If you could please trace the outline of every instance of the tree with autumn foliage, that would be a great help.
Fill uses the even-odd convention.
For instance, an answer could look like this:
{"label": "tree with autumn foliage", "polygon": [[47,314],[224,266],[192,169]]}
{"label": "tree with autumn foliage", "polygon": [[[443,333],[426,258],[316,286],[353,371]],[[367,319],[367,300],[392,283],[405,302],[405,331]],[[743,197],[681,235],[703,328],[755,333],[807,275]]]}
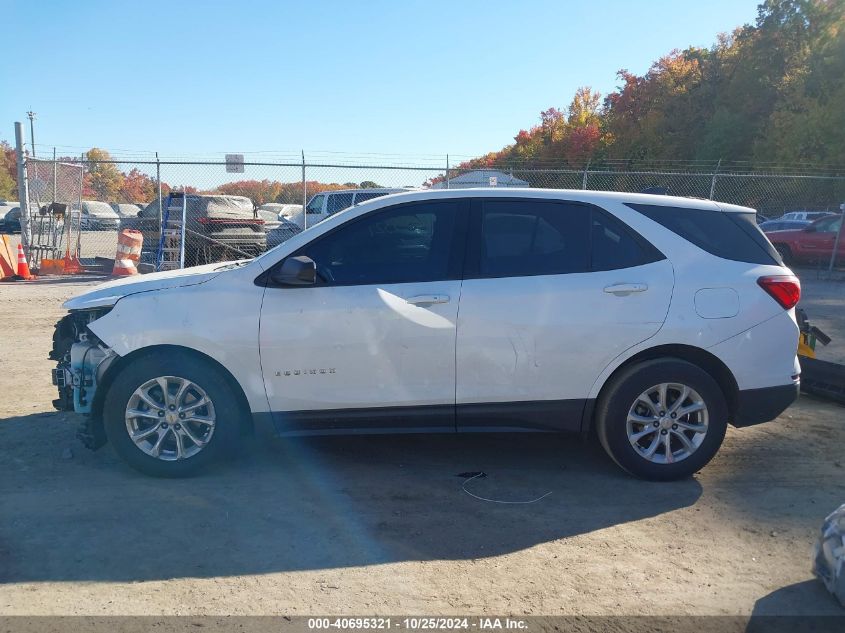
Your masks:
{"label": "tree with autumn foliage", "polygon": [[248,180],[226,183],[218,187],[217,191],[222,194],[244,196],[250,198],[255,204],[260,205],[270,202],[276,202],[278,197],[282,196],[283,186],[280,182],[265,179],[260,181],[254,180]]}
{"label": "tree with autumn foliage", "polygon": [[125,176],[114,163],[110,162],[111,158],[107,151],[93,147],[86,155],[87,161],[83,181],[83,198],[105,201],[115,201],[119,199],[121,190],[124,185]]}
{"label": "tree with autumn foliage", "polygon": [[539,124],[517,133],[512,145],[459,165],[457,169],[536,167],[578,168],[607,159],[663,161],[702,160],[748,161],[755,164],[814,162],[845,166],[845,4],[839,0],[766,0],[759,6],[756,22],[720,36],[710,49],[692,47],[671,52],[654,62],[643,76],[624,69],[618,72],[619,87],[603,99],[589,88],[578,88],[567,111],[552,107],[540,113]]}
{"label": "tree with autumn foliage", "polygon": [[156,197],[157,193],[156,183],[150,176],[134,167],[129,173],[124,176],[122,184],[118,194],[121,201],[132,202],[150,202]]}
{"label": "tree with autumn foliage", "polygon": [[[451,175],[471,169],[493,168],[511,170],[538,168],[581,170],[589,164],[599,168],[603,161],[746,161],[752,166],[814,162],[845,167],[845,3],[841,0],[766,0],[759,5],[756,21],[719,36],[710,48],[689,47],[660,56],[642,76],[625,69],[618,71],[618,87],[605,97],[588,87],[578,88],[567,107],[551,107],[539,113],[539,123],[516,134],[512,144],[455,166]],[[83,195],[103,200],[147,201],[156,194],[153,180],[136,169],[125,174],[108,161],[108,153],[94,147],[87,156],[95,162],[86,169]],[[302,203],[302,182],[244,180],[218,186],[219,193],[247,196],[259,205],[267,202]],[[3,143],[4,166],[0,171],[0,196],[15,195],[14,149]],[[307,182],[308,196],[327,190],[352,187],[356,184]],[[426,182],[433,185],[446,177],[442,175]],[[549,175],[541,182],[558,185]],[[571,180],[562,179],[559,186],[571,186]],[[522,172],[521,177],[531,180],[531,173]],[[373,182],[363,182],[360,187],[375,186]],[[162,183],[164,195],[170,188]]]}
{"label": "tree with autumn foliage", "polygon": [[[296,204],[301,204],[303,199],[302,182],[283,183],[266,179],[261,181],[249,180],[226,183],[217,187],[216,192],[223,194],[245,196],[251,199],[255,204],[260,205],[270,202]],[[359,187],[354,183],[322,183],[315,181],[306,181],[307,193],[309,197],[315,194],[325,191],[338,190]]]}

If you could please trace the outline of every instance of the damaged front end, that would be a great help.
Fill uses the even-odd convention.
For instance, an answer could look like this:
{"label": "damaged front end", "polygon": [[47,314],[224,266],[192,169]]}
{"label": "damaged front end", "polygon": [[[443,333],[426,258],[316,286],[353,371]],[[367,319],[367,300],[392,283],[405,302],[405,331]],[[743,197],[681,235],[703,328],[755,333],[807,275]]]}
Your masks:
{"label": "damaged front end", "polygon": [[53,345],[49,358],[58,362],[56,368],[52,370],[52,382],[58,389],[59,397],[53,401],[55,408],[62,411],[73,411],[84,415],[77,435],[85,446],[93,450],[105,445],[106,439],[102,427],[95,419],[93,406],[97,388],[107,368],[117,355],[99,340],[88,327],[89,324],[107,314],[111,308],[72,311],[57,323],[53,337]]}

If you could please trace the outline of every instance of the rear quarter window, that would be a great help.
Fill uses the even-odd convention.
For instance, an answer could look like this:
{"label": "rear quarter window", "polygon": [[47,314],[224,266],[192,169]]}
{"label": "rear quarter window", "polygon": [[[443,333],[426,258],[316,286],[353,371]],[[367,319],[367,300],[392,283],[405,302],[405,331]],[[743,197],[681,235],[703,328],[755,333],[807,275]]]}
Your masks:
{"label": "rear quarter window", "polygon": [[782,260],[766,236],[758,227],[753,213],[738,213],[713,210],[630,203],[626,205],[665,227],[696,246],[715,256],[730,260],[748,263],[772,265],[782,265]]}

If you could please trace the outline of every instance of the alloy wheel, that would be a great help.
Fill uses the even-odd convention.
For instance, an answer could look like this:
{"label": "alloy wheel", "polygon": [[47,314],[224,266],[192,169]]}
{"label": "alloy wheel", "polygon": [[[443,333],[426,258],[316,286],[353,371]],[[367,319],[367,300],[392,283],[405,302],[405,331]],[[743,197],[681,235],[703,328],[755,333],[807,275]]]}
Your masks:
{"label": "alloy wheel", "polygon": [[706,436],[708,428],[708,409],[702,397],[691,387],[678,383],[661,383],[648,388],[636,398],[628,412],[626,428],[629,441],[637,453],[643,458],[653,463],[670,464],[684,460],[690,456],[700,447]]}
{"label": "alloy wheel", "polygon": [[175,461],[190,458],[204,449],[212,438],[217,423],[213,402],[202,388],[188,379],[174,376],[162,376],[147,381],[137,388],[129,398],[125,413],[126,428],[130,438],[140,450],[154,458],[166,461]]}

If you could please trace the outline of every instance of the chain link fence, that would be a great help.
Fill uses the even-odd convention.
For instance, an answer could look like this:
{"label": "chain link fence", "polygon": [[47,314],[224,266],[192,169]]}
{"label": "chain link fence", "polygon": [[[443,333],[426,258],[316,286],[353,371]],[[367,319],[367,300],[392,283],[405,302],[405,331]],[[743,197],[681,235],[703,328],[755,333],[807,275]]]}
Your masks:
{"label": "chain link fence", "polygon": [[[665,189],[669,194],[715,200],[752,207],[769,219],[794,210],[837,211],[845,198],[845,176],[798,169],[790,171],[774,168],[764,172],[735,165],[637,166],[627,162],[588,165],[582,169],[529,168],[518,166],[490,166],[468,169],[434,164],[426,166],[334,161],[256,161],[248,159],[243,162],[147,160],[143,161],[43,160],[27,159],[31,214],[54,202],[63,202],[79,214],[78,255],[89,266],[99,258],[114,258],[120,228],[138,228],[145,235],[142,262],[155,267],[162,217],[169,192],[185,191],[208,203],[196,213],[210,215],[212,206],[234,201],[242,219],[209,230],[213,223],[189,225],[185,247],[203,255],[185,255],[189,263],[242,258],[272,247],[321,218],[320,214],[304,213],[302,208],[319,193],[335,191],[360,191],[364,189],[459,188],[483,186],[597,190],[639,192],[654,188]],[[67,232],[58,242],[59,249],[67,247]],[[351,202],[351,195],[341,199]]]}
{"label": "chain link fence", "polygon": [[30,220],[28,245],[30,258],[35,262],[59,259],[64,255],[74,255],[79,251],[80,227],[78,208],[81,200],[83,180],[83,164],[31,159],[26,164],[28,187],[28,207]]}

